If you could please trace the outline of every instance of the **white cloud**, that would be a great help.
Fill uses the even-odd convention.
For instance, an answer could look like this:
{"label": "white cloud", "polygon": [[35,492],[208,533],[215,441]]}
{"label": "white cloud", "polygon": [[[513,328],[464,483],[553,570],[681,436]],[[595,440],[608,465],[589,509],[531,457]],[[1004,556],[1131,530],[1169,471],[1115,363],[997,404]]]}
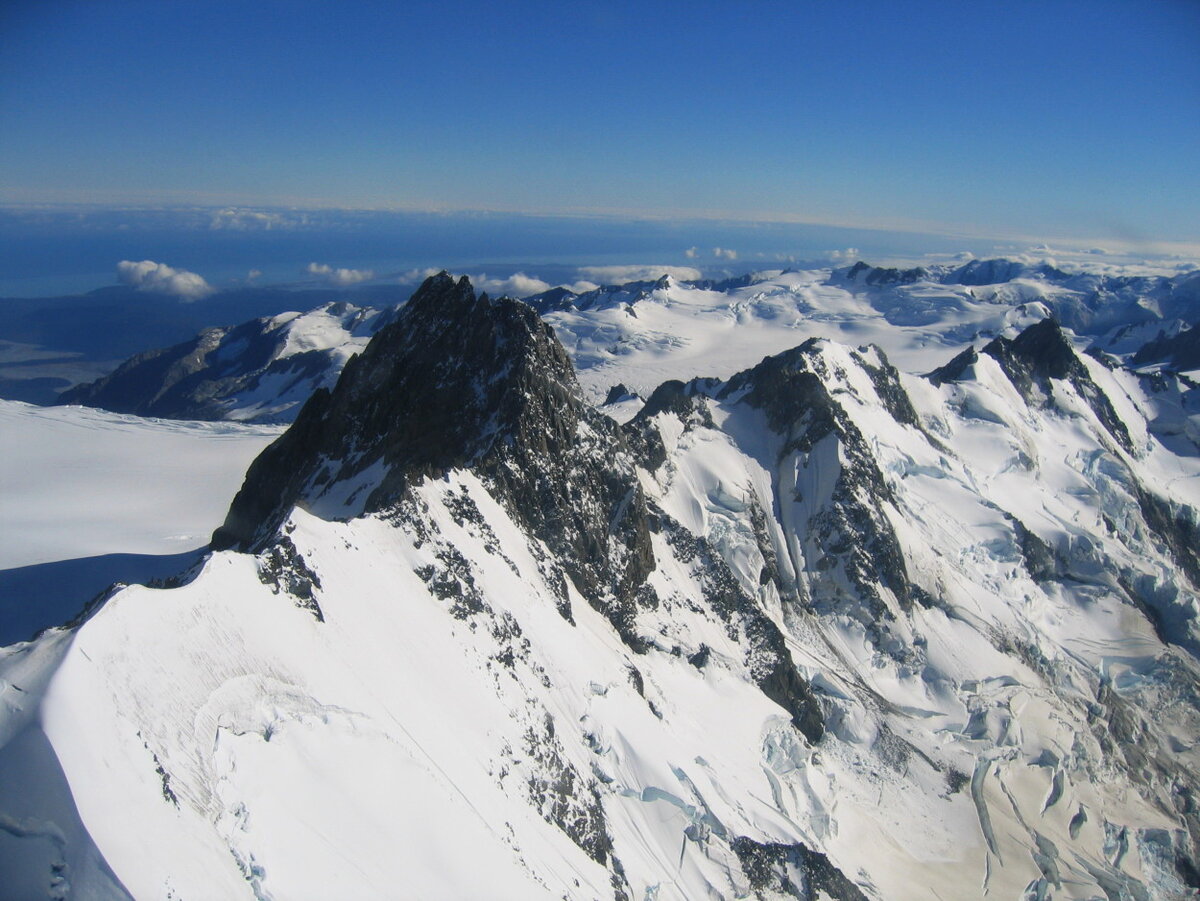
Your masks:
{"label": "white cloud", "polygon": [[306,215],[286,215],[276,212],[268,212],[231,207],[212,212],[208,228],[215,230],[229,230],[240,231],[267,230],[293,227],[306,224],[308,220]]}
{"label": "white cloud", "polygon": [[694,259],[698,256],[699,250],[697,246],[693,246],[685,250],[685,256],[690,259]]}
{"label": "white cloud", "polygon": [[680,281],[696,281],[702,278],[701,270],[691,267],[672,266],[636,265],[621,266],[602,266],[580,267],[578,271],[581,276],[589,281],[605,284],[621,284],[632,281],[641,281],[656,280],[664,275],[668,275]]}
{"label": "white cloud", "polygon": [[1177,257],[1123,252],[1111,247],[1103,248],[1089,244],[1076,247],[1050,246],[1044,242],[1030,247],[1024,252],[1014,253],[1012,248],[997,248],[1004,257],[1032,265],[1047,264],[1068,272],[1084,271],[1099,275],[1118,276],[1170,276],[1178,273]]}
{"label": "white cloud", "polygon": [[247,275],[247,281],[254,281],[262,276],[262,271],[257,269],[250,269]]}
{"label": "white cloud", "polygon": [[844,249],[827,251],[827,255],[830,260],[836,262],[845,262],[856,261],[860,256],[859,248],[849,247]]}
{"label": "white cloud", "polygon": [[726,259],[731,261],[736,260],[738,255],[736,250],[728,249],[724,249],[720,247],[713,247],[713,255],[719,259]]}
{"label": "white cloud", "polygon": [[326,264],[321,264],[314,262],[310,262],[305,270],[308,274],[316,276],[333,285],[344,287],[375,278],[375,273],[371,270],[360,270],[344,268],[334,268]]}
{"label": "white cloud", "polygon": [[431,267],[422,269],[411,269],[396,278],[400,284],[415,284],[438,274],[444,270]]}
{"label": "white cloud", "polygon": [[[600,287],[596,283],[580,279],[571,284],[553,285],[535,275],[530,275],[523,272],[514,273],[506,278],[490,277],[484,272],[467,273],[471,283],[476,292],[485,292],[492,297],[508,296],[522,298],[549,290],[553,287],[563,287],[577,295]],[[400,284],[416,284],[444,270],[435,268],[411,269],[396,278]],[[451,274],[456,280],[462,274]]]}
{"label": "white cloud", "polygon": [[189,271],[176,269],[165,264],[147,260],[136,262],[122,259],[117,265],[118,277],[120,281],[141,291],[175,296],[184,301],[195,301],[216,291],[199,275]]}
{"label": "white cloud", "polygon": [[578,280],[572,284],[562,284],[555,286],[535,276],[531,276],[519,271],[504,279],[490,278],[484,273],[470,276],[472,284],[478,291],[486,292],[493,297],[506,296],[523,298],[549,290],[553,287],[562,287],[578,295],[600,287],[596,283],[585,280]]}
{"label": "white cloud", "polygon": [[755,271],[750,274],[751,282],[760,282],[776,278],[783,274],[785,270],[776,268],[771,269]]}
{"label": "white cloud", "polygon": [[517,272],[505,279],[490,278],[484,273],[470,277],[475,290],[485,292],[494,297],[507,296],[521,298],[548,290],[553,286],[534,276],[529,276],[522,272]]}

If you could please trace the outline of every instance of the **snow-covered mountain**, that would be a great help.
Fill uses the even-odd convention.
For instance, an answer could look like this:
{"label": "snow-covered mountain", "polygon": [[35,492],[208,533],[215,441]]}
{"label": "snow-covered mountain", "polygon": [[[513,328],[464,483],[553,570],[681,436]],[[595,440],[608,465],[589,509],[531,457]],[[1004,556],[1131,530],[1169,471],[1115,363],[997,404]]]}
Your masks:
{"label": "snow-covered mountain", "polygon": [[302,314],[293,312],[253,320],[236,327],[206,329],[189,341],[167,348],[138,354],[101,379],[69,389],[59,396],[58,403],[94,406],[115,412],[177,419],[290,422],[304,401],[319,387],[332,385],[348,358],[365,346],[370,337],[393,313],[336,300]]}
{"label": "snow-covered mountain", "polygon": [[[772,272],[730,282],[686,284],[668,278],[574,295],[561,289],[527,299],[550,321],[575,359],[590,396],[605,396],[591,381],[611,370],[630,369],[630,377],[653,389],[655,376],[689,378],[707,361],[709,373],[731,374],[759,359],[742,352],[748,346],[762,354],[779,352],[809,337],[881,345],[902,370],[917,371],[940,353],[952,355],[972,344],[1051,316],[1078,335],[1101,339],[1115,329],[1136,324],[1147,330],[1145,341],[1200,319],[1200,272],[1173,277],[1136,278],[1064,273],[1046,266],[1031,266],[1004,260],[988,260],[952,267],[885,269],[861,263],[843,269]],[[1111,353],[1133,353],[1140,344],[1127,349],[1103,348]],[[681,366],[662,365],[667,357]]]}
{"label": "snow-covered mountain", "polygon": [[[979,297],[971,284],[897,279],[886,288],[908,317],[946,301],[937,332],[890,322],[880,299],[805,273],[782,273],[729,294],[742,306],[717,309],[707,287],[658,282],[616,302],[559,302],[541,318],[523,302],[477,298],[468,281],[433,277],[253,463],[204,564],[165,587],[123,587],[70,626],[0,651],[0,865],[30,897],[363,898],[1183,898],[1200,891],[1200,594],[1200,454],[1180,375],[1134,372],[1083,353],[1046,313],[1074,289],[1019,284],[1020,306]],[[647,400],[619,391],[621,424],[588,402],[618,374]],[[936,365],[894,368],[890,354],[918,362],[921,342],[943,356]],[[829,309],[844,342],[805,333]]]}
{"label": "snow-covered mountain", "polygon": [[[618,381],[643,397],[665,379],[687,380],[699,374],[726,377],[812,337],[879,345],[903,371],[918,372],[996,335],[1013,335],[1021,328],[1050,315],[1078,335],[1092,338],[1098,349],[1128,359],[1145,344],[1180,333],[1200,319],[1200,272],[1173,277],[1116,277],[1074,272],[1006,260],[984,260],[953,266],[886,269],[861,263],[843,269],[765,272],[719,281],[680,282],[670,278],[608,286],[579,294],[560,287],[525,299],[552,325],[574,363],[588,399],[599,404]],[[320,385],[331,386],[345,361],[395,314],[340,304],[326,304],[304,315],[290,314],[248,322],[235,329],[209,330],[176,347],[135,356],[106,379],[65,392],[60,401],[154,416],[290,423],[305,398]]]}

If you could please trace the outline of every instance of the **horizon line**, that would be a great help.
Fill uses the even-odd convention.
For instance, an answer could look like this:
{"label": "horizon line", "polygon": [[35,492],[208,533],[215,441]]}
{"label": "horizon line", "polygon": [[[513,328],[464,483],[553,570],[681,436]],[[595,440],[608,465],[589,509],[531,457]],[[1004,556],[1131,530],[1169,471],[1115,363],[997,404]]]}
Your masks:
{"label": "horizon line", "polygon": [[1136,237],[1083,237],[1061,233],[994,233],[984,229],[918,220],[862,221],[809,218],[796,214],[736,210],[645,210],[614,208],[562,208],[545,210],[496,207],[469,207],[401,205],[354,206],[306,198],[302,201],[250,203],[186,200],[0,200],[0,211],[85,210],[116,212],[272,212],[432,216],[495,217],[693,224],[724,224],[741,227],[766,226],[794,226],[979,241],[1033,245],[1023,250],[1011,247],[1008,252],[1055,251],[1050,242],[1074,245],[1057,248],[1058,252],[1103,255],[1145,255],[1170,259],[1200,258],[1200,238],[1171,240]]}

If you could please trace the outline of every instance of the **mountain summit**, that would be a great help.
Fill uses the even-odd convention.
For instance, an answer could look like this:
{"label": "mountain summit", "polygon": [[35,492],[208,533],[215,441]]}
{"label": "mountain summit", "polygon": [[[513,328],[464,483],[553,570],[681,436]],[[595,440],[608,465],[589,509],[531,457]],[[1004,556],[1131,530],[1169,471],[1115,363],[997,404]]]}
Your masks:
{"label": "mountain summit", "polygon": [[[469,281],[433,276],[251,467],[203,566],[165,588],[123,587],[80,622],[0,657],[6,685],[0,772],[22,772],[47,810],[15,840],[23,850],[44,839],[54,854],[19,858],[31,880],[38,861],[107,897],[839,898],[1018,897],[1182,898],[1200,889],[1200,664],[1200,594],[1195,559],[1199,464],[1155,423],[1144,380],[1077,352],[1068,333],[1049,320],[963,353],[925,378],[900,373],[881,349],[814,338],[729,375],[664,381],[622,425],[588,404],[557,334],[524,302],[476,296]],[[666,308],[682,288],[664,284],[636,303]]]}
{"label": "mountain summit", "polygon": [[571,364],[549,328],[523,303],[476,296],[466,277],[456,281],[444,272],[425,281],[393,322],[380,331],[360,355],[349,360],[334,390],[317,390],[297,417],[295,424],[254,463],[225,523],[213,539],[216,547],[249,547],[273,529],[294,503],[338,511],[346,517],[381,510],[420,477],[437,477],[453,468],[474,465],[501,445],[513,445],[544,457],[554,457],[573,436],[583,408]]}

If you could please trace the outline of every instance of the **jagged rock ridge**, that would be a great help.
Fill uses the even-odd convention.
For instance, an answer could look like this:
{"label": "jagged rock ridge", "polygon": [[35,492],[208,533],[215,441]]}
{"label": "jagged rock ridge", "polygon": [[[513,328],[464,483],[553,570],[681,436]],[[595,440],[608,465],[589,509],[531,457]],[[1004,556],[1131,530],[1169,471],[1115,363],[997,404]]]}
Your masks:
{"label": "jagged rock ridge", "polygon": [[[253,466],[202,572],[171,591],[122,590],[77,629],[41,718],[73,782],[126,794],[140,828],[109,820],[103,804],[81,792],[79,801],[113,870],[135,894],[164,895],[183,886],[251,898],[405,883],[416,892],[503,897],[873,897],[1183,897],[1197,885],[1197,587],[1182,559],[1196,515],[1186,479],[1167,497],[1160,476],[1193,472],[1147,425],[1138,381],[1077,354],[1053,322],[965,356],[926,380],[899,374],[879,349],[812,340],[731,376],[664,383],[624,427],[589,408],[555,334],[521,302],[475,298],[468,282],[434,277]],[[438,867],[467,846],[476,867]]]}

